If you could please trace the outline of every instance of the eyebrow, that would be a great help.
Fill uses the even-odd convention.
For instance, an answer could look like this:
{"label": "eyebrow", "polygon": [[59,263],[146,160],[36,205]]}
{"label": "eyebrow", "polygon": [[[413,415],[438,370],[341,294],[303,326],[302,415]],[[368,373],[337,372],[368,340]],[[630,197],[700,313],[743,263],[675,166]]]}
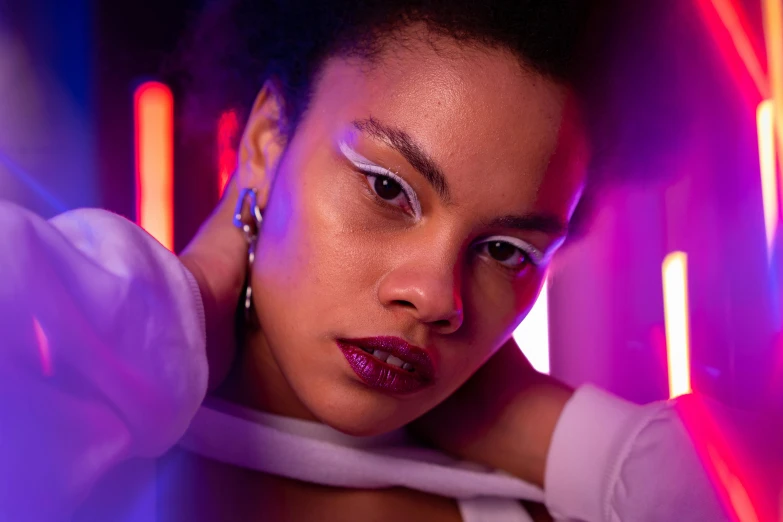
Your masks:
{"label": "eyebrow", "polygon": [[[355,120],[351,123],[356,129],[384,142],[400,153],[412,167],[419,171],[435,190],[443,201],[448,203],[451,198],[449,187],[445,176],[442,170],[437,164],[422,148],[418,146],[410,135],[404,130],[387,125],[371,117],[366,119]],[[565,237],[569,229],[568,225],[556,216],[538,213],[522,215],[508,215],[494,219],[484,224],[488,228],[507,228],[525,231],[538,231],[554,237]]]}
{"label": "eyebrow", "polygon": [[419,146],[408,133],[401,129],[389,126],[371,117],[371,118],[353,121],[352,125],[358,130],[365,133],[386,143],[402,155],[410,165],[420,173],[434,189],[443,201],[449,202],[451,198],[450,191],[446,178],[438,164]]}
{"label": "eyebrow", "polygon": [[484,224],[488,228],[508,228],[526,231],[538,231],[554,237],[565,237],[568,233],[568,224],[564,222],[556,216],[545,214],[533,213],[524,215],[508,215],[494,219]]}

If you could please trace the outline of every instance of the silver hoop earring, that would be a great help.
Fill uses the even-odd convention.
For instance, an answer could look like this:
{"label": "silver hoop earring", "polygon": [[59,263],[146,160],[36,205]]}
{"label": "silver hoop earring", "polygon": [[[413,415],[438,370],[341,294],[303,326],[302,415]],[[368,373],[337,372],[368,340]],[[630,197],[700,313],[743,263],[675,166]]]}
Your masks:
{"label": "silver hoop earring", "polygon": [[[248,258],[247,273],[245,282],[244,303],[245,319],[253,324],[255,323],[252,311],[252,286],[250,282],[259,232],[263,218],[261,210],[258,204],[258,193],[256,188],[246,188],[241,191],[235,207],[233,222],[234,226],[243,232],[245,239],[248,244]],[[246,223],[242,217],[245,212],[246,206],[249,206],[248,213],[251,219],[251,223]]]}

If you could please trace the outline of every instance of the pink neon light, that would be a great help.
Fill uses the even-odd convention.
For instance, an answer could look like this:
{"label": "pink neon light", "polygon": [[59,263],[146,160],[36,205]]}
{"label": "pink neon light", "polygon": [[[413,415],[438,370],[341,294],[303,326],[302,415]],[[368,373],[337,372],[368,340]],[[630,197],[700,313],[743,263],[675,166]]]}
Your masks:
{"label": "pink neon light", "polygon": [[219,119],[217,137],[218,167],[219,171],[218,186],[219,193],[221,196],[227,183],[237,166],[237,151],[236,140],[239,133],[239,123],[237,113],[233,109],[222,113]]}
{"label": "pink neon light", "polygon": [[714,445],[707,443],[707,453],[711,463],[721,483],[726,489],[728,500],[740,522],[759,522],[758,516],[749,496],[748,492],[742,483],[730,469]]}
{"label": "pink neon light", "polygon": [[136,162],[137,205],[137,223],[171,251],[174,245],[173,204],[173,95],[166,85],[156,82],[143,83],[135,92],[134,99]]}
{"label": "pink neon light", "polygon": [[719,496],[735,522],[772,522],[775,515],[765,508],[761,498],[757,498],[760,493],[761,476],[750,472],[750,456],[741,450],[741,445],[735,438],[738,434],[723,424],[729,419],[720,420],[713,415],[706,403],[697,395],[692,395],[679,400],[678,410],[706,470],[716,488]]}
{"label": "pink neon light", "polygon": [[38,320],[34,316],[33,323],[34,331],[38,348],[42,369],[44,376],[49,377],[53,375],[53,367],[49,342],[47,337],[43,329]]}
{"label": "pink neon light", "polygon": [[769,97],[769,84],[759,58],[760,54],[750,37],[749,24],[743,10],[735,0],[697,0],[697,4],[701,10],[703,18],[722,54],[735,79],[740,85],[748,100],[755,106],[759,100]]}

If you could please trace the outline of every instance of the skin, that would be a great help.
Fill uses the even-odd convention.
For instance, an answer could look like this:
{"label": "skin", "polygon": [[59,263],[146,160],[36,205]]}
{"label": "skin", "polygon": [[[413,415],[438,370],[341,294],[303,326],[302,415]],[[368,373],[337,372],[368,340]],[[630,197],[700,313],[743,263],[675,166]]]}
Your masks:
{"label": "skin", "polygon": [[[404,46],[368,62],[333,59],[326,66],[307,115],[289,143],[280,132],[284,103],[271,82],[262,89],[252,110],[241,145],[239,167],[221,202],[180,258],[197,279],[206,311],[210,390],[229,399],[264,411],[321,421],[351,434],[375,434],[406,425],[419,437],[454,455],[506,471],[544,487],[547,455],[555,425],[571,392],[556,381],[534,372],[509,336],[537,296],[546,267],[527,267],[515,276],[474,247],[489,235],[510,235],[544,250],[558,245],[559,235],[533,230],[487,229],[486,222],[505,214],[542,214],[567,223],[583,184],[584,143],[573,105],[565,88],[525,70],[513,55],[494,49],[466,49],[451,41],[419,33]],[[340,490],[288,480],[222,464],[182,452],[171,452],[166,458],[185,471],[167,494],[192,511],[167,514],[166,520],[211,520],[215,515],[246,519],[274,514],[277,520],[346,520],[349,514],[360,520],[453,520],[460,520],[455,501],[405,490]],[[334,337],[357,337],[392,334],[437,352],[439,377],[433,386],[405,398],[370,390],[359,381],[334,343]],[[244,332],[244,346],[234,352],[234,315],[245,278],[247,244],[231,223],[234,205],[242,187],[258,188],[265,218],[251,279],[261,328]],[[424,213],[422,221],[411,220],[404,211],[374,200],[367,180],[337,151],[340,138],[346,138],[364,156],[397,172],[418,193]],[[443,202],[422,175],[386,142],[356,133],[350,122],[371,118],[406,132],[441,167],[452,197]],[[549,520],[544,508],[527,506],[535,520]]]}
{"label": "skin", "polygon": [[[371,64],[359,59],[333,58],[326,64],[309,109],[289,143],[280,132],[284,101],[270,85],[261,92],[249,119],[240,153],[239,183],[260,188],[264,200],[269,193],[251,279],[256,313],[262,328],[248,332],[239,360],[220,394],[253,408],[288,416],[317,420],[353,435],[376,435],[411,423],[453,394],[496,352],[531,307],[539,291],[547,267],[528,263],[511,271],[478,246],[484,238],[501,236],[520,239],[549,254],[560,244],[583,183],[583,172],[559,146],[566,131],[572,130],[570,99],[565,88],[522,67],[517,57],[502,50],[464,47],[446,38],[430,37],[414,26],[407,31],[418,32],[403,50],[386,51]],[[437,364],[436,379],[428,388],[406,395],[392,395],[367,388],[350,368],[334,340],[393,334],[430,351]],[[340,153],[339,144],[344,139],[366,158],[397,173],[417,193],[423,212],[421,220],[412,218],[402,198],[390,203],[374,195],[373,184]],[[354,122],[372,120],[384,127],[404,131],[441,169],[450,190],[447,201],[386,139],[358,130]],[[544,216],[547,226],[532,226],[525,230],[486,224],[507,215]]]}

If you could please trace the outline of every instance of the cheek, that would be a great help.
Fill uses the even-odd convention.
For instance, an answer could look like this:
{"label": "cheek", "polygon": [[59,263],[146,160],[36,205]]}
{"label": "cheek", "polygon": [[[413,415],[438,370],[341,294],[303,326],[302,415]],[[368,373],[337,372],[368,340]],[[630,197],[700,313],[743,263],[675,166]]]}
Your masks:
{"label": "cheek", "polygon": [[334,311],[352,300],[352,294],[366,287],[370,279],[373,246],[367,244],[357,222],[358,211],[354,208],[350,190],[341,173],[328,174],[328,169],[312,167],[308,169],[314,174],[298,176],[285,176],[274,189],[264,216],[265,222],[257,253],[254,282],[263,294],[274,294],[275,305],[286,308],[289,313],[323,314],[325,310]]}
{"label": "cheek", "polygon": [[475,343],[480,341],[482,355],[486,358],[507,339],[533,306],[544,277],[544,271],[537,270],[513,282],[496,277],[476,277],[470,285],[469,294],[470,309],[466,309],[466,318],[470,312],[472,318],[465,333]]}
{"label": "cheek", "polygon": [[515,297],[514,310],[511,323],[511,329],[515,328],[527,315],[535,303],[545,279],[546,274],[545,270],[536,270],[535,274],[516,287],[514,295]]}

